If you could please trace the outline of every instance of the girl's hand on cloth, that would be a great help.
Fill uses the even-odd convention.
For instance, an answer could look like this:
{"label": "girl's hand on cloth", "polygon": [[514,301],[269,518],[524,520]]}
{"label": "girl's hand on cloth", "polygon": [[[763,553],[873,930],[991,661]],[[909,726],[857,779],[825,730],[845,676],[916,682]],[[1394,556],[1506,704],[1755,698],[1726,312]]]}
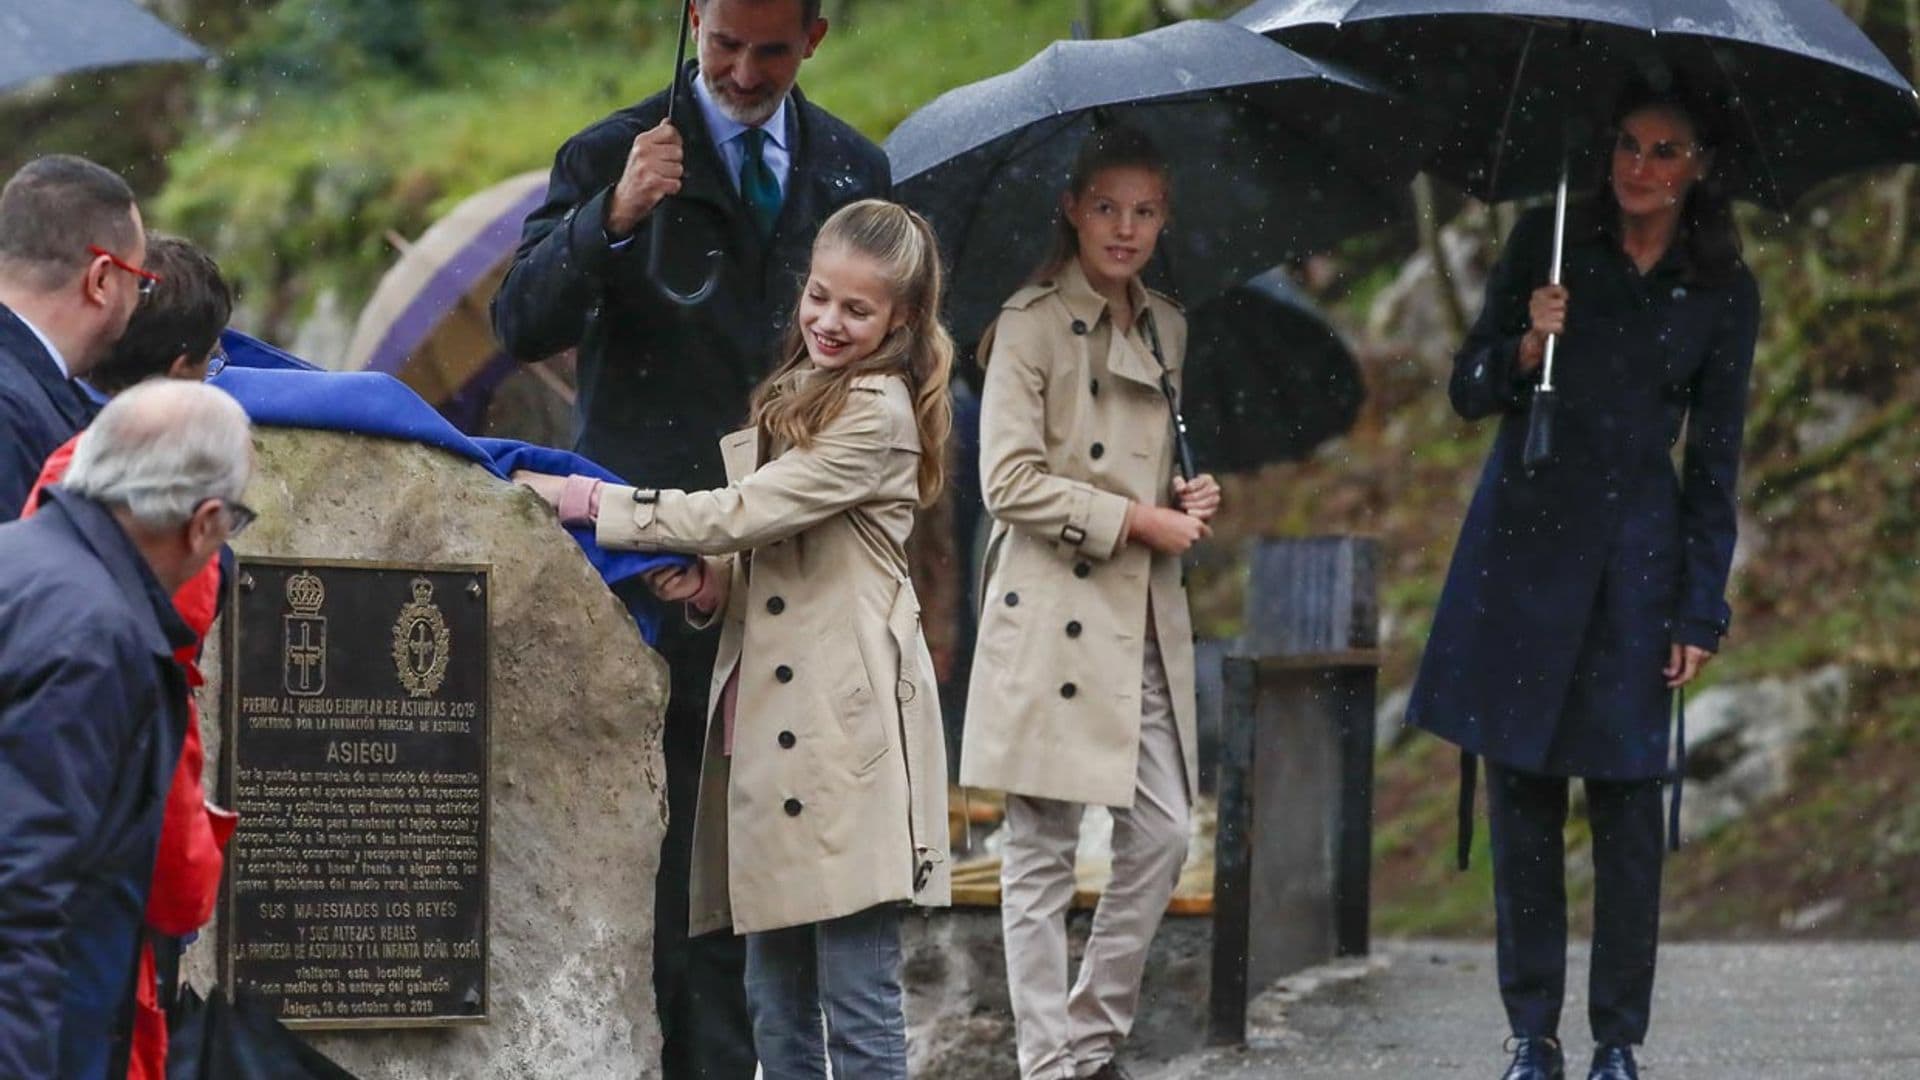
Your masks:
{"label": "girl's hand on cloth", "polygon": [[1173,555],[1182,555],[1199,541],[1212,533],[1205,521],[1182,510],[1135,503],[1129,512],[1127,526],[1128,540],[1140,543],[1159,553]]}
{"label": "girl's hand on cloth", "polygon": [[665,602],[680,603],[692,600],[702,590],[705,580],[706,569],[704,561],[696,561],[692,565],[664,567],[643,573],[643,579],[656,597]]}
{"label": "girl's hand on cloth", "polygon": [[1693,681],[1714,657],[1713,652],[1695,646],[1673,643],[1670,647],[1670,661],[1663,671],[1669,689],[1678,689]]}
{"label": "girl's hand on cloth", "polygon": [[1201,474],[1189,480],[1177,477],[1172,481],[1172,490],[1179,508],[1190,516],[1204,522],[1210,522],[1217,512],[1221,503],[1221,489],[1216,479],[1209,474]]}
{"label": "girl's hand on cloth", "polygon": [[567,484],[567,478],[528,470],[517,470],[511,474],[512,482],[528,488],[557,511]]}

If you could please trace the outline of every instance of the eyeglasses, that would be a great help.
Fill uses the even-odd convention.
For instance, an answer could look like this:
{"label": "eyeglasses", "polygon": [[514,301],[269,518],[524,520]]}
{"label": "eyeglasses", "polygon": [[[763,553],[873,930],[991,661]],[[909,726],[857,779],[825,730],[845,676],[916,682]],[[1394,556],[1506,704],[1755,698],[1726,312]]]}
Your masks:
{"label": "eyeglasses", "polygon": [[204,378],[210,379],[220,374],[229,363],[229,359],[222,345],[216,342],[208,356]]}
{"label": "eyeglasses", "polygon": [[238,537],[257,519],[257,512],[237,500],[231,500],[208,498],[195,505],[195,514],[208,503],[220,502],[227,519],[228,531],[228,538]]}
{"label": "eyeglasses", "polygon": [[145,269],[131,264],[112,252],[96,245],[89,245],[88,250],[93,256],[106,259],[115,267],[135,275],[140,279],[138,290],[139,296],[143,299],[150,296],[158,284],[163,280],[161,276]]}
{"label": "eyeglasses", "polygon": [[1644,148],[1631,134],[1623,131],[1618,134],[1614,147],[1615,156],[1631,157],[1637,165],[1650,161],[1660,164],[1669,164],[1690,160],[1699,152],[1695,143],[1678,141],[1661,141]]}

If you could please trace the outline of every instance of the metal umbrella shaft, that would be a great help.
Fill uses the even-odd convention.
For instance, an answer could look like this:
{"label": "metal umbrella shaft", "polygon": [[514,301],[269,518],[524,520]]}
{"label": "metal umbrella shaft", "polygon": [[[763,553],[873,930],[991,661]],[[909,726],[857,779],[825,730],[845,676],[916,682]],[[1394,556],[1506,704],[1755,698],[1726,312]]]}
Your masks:
{"label": "metal umbrella shaft", "polygon": [[[1538,469],[1554,456],[1554,431],[1559,403],[1558,393],[1553,384],[1553,369],[1557,348],[1557,335],[1549,335],[1546,343],[1541,384],[1536,388],[1530,404],[1527,431],[1522,453],[1523,463],[1528,470]],[[1557,189],[1552,263],[1550,269],[1550,283],[1555,286],[1561,285],[1564,259],[1564,243],[1568,196],[1568,169],[1563,165]]]}
{"label": "metal umbrella shaft", "polygon": [[[656,216],[650,232],[647,270],[656,287],[666,299],[675,305],[689,307],[702,303],[715,291],[721,271],[722,253],[716,249],[708,253],[708,274],[703,284],[690,293],[681,293],[667,283],[662,272],[665,254],[666,218],[661,213],[665,206],[664,200],[652,210]],[[684,70],[690,26],[691,2],[684,2],[681,9],[678,41],[667,106],[666,120],[670,125],[675,120],[680,95],[680,82]]]}

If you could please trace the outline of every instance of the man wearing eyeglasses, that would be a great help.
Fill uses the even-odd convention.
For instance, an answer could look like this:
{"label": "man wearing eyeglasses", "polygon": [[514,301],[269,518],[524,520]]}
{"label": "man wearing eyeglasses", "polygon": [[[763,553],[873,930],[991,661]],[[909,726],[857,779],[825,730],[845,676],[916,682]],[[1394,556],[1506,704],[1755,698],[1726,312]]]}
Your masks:
{"label": "man wearing eyeglasses", "polygon": [[250,426],[240,405],[222,391],[189,381],[154,380],[115,397],[82,436],[64,483],[49,490],[37,515],[0,527],[0,1075],[13,1080],[99,1080],[126,1075],[138,948],[166,799],[188,725],[186,673],[174,656],[194,638],[170,599],[252,515],[239,501],[253,469]]}
{"label": "man wearing eyeglasses", "polygon": [[84,427],[97,408],[75,381],[91,372],[120,338],[143,295],[154,287],[159,277],[144,267],[147,243],[132,189],[115,173],[82,158],[56,154],[27,163],[0,191],[0,521],[15,520],[46,456]]}

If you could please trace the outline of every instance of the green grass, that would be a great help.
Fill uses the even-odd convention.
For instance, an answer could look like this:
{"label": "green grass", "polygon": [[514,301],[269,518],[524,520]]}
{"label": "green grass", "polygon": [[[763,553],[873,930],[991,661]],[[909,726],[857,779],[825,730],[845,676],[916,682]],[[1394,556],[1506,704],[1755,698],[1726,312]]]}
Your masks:
{"label": "green grass", "polygon": [[[247,309],[260,329],[285,335],[326,290],[335,292],[343,310],[356,311],[395,254],[388,235],[411,239],[460,199],[523,171],[546,168],[563,139],[601,116],[652,94],[667,83],[673,44],[661,25],[643,22],[626,35],[584,35],[549,26],[491,44],[463,43],[459,60],[438,66],[467,73],[458,84],[434,87],[392,76],[360,79],[338,89],[300,89],[294,84],[219,90],[208,109],[230,122],[209,124],[172,154],[170,180],[151,207],[157,225],[209,243],[248,298]],[[803,69],[801,84],[808,95],[876,140],[940,92],[1012,68],[1066,32],[1077,5],[1056,0],[971,0],[964,4],[928,4],[915,0],[862,0]],[[1124,33],[1146,25],[1147,3],[1103,3],[1103,32]]]}

